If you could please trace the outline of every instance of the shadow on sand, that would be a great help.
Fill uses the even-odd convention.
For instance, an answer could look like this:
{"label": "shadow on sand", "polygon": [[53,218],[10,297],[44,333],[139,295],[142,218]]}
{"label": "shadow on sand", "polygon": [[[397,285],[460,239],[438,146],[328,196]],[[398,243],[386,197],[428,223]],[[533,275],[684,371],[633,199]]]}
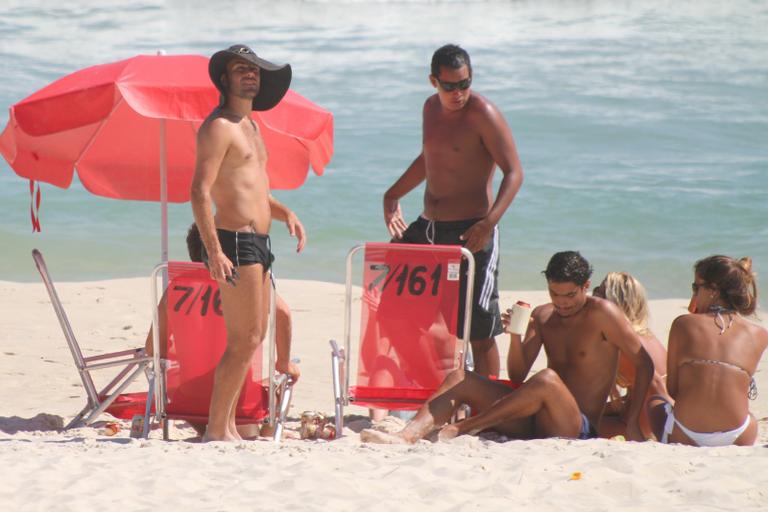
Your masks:
{"label": "shadow on sand", "polygon": [[61,416],[44,413],[40,413],[31,418],[24,418],[16,416],[8,417],[0,417],[0,431],[13,435],[19,432],[48,431],[62,431],[64,426],[64,420]]}

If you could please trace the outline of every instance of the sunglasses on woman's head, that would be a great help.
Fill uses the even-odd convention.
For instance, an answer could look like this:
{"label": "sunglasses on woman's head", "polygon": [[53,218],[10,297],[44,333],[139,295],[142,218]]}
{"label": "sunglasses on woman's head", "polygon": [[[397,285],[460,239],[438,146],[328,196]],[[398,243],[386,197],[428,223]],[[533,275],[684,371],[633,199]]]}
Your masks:
{"label": "sunglasses on woman's head", "polygon": [[438,83],[443,90],[447,92],[452,92],[458,89],[460,90],[464,90],[468,89],[471,85],[472,77],[456,82],[449,82],[438,79],[436,79]]}

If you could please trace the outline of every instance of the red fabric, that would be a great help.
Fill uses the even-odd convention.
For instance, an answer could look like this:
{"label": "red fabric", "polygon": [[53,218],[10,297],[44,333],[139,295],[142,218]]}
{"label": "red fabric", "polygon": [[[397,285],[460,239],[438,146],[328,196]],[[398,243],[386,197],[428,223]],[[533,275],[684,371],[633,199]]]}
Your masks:
{"label": "red fabric", "polygon": [[506,379],[500,379],[496,377],[490,375],[489,379],[495,381],[508,387],[512,389],[516,389],[522,385],[518,382],[513,381]]}
{"label": "red fabric", "polygon": [[388,398],[397,398],[385,389],[401,390],[396,393],[409,400],[415,398],[421,403],[440,385],[448,372],[460,366],[459,346],[455,335],[458,315],[460,246],[430,246],[429,252],[422,246],[403,244],[367,244],[365,250],[361,327],[361,346],[356,389],[371,394],[375,387]]}
{"label": "red fabric", "polygon": [[[226,330],[220,304],[218,284],[210,278],[209,273],[202,264],[172,262],[169,266],[169,285],[167,291],[167,315],[168,323],[167,358],[168,362],[167,379],[168,413],[169,417],[189,419],[207,419],[215,369],[226,347]],[[254,356],[240,395],[236,415],[241,419],[260,420],[268,415],[268,391],[261,383],[262,351],[260,347]]]}
{"label": "red fabric", "polygon": [[[160,201],[159,167],[160,151],[160,121],[165,119],[168,178],[168,197],[170,202],[188,202],[195,161],[195,136],[200,125],[218,103],[219,94],[208,78],[208,58],[195,55],[153,56],[141,55],[122,61],[90,67],[63,77],[11,107],[8,124],[0,137],[0,152],[19,176],[65,188],[70,187],[75,167],[84,186],[94,194],[111,198]],[[333,152],[333,115],[291,90],[274,109],[251,115],[260,127],[269,155],[267,169],[272,189],[289,189],[298,187],[305,181],[310,164],[316,174],[321,175]]]}
{"label": "red fabric", "polygon": [[388,409],[397,410],[417,410],[436,390],[436,388],[404,388],[396,387],[390,388],[357,386],[353,386],[350,389],[351,402],[355,405],[363,407]]}
{"label": "red fabric", "polygon": [[[118,396],[114,401],[105,411],[117,418],[128,420],[132,419],[134,415],[144,415],[147,395],[144,391],[139,393],[125,393]],[[153,404],[150,411],[154,412],[154,405]]]}

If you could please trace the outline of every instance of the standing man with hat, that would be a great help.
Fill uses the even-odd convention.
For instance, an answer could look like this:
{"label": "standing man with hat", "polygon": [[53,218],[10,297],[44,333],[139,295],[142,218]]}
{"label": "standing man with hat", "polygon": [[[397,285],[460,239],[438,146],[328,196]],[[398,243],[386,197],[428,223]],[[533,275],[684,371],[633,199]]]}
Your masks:
{"label": "standing man with hat", "polygon": [[[305,230],[294,213],[271,196],[266,166],[268,155],[257,124],[251,118],[251,110],[263,111],[273,108],[287,92],[291,78],[291,68],[288,64],[280,66],[260,58],[246,45],[235,45],[212,55],[209,65],[210,78],[221,93],[221,101],[201,126],[197,138],[197,158],[191,193],[192,210],[203,242],[203,256],[212,278],[219,282],[227,336],[227,347],[216,369],[208,423],[203,441],[231,441],[241,439],[235,428],[235,413],[238,397],[254,353],[262,341],[267,329],[269,298],[269,282],[268,271],[274,259],[268,234],[272,217],[285,222],[291,235],[298,238],[297,251],[301,251],[305,243]],[[298,372],[296,368],[287,373]]]}

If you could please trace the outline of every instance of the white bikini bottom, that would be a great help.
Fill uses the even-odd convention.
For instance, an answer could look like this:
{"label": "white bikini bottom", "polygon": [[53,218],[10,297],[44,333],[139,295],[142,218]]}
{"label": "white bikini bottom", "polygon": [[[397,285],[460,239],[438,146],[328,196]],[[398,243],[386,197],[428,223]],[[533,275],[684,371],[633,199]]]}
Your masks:
{"label": "white bikini bottom", "polygon": [[681,431],[699,446],[706,446],[708,447],[732,445],[745,430],[749,427],[750,421],[749,413],[742,425],[734,430],[719,432],[703,433],[690,430],[681,424],[674,416],[672,405],[668,402],[663,406],[667,415],[661,440],[662,443],[668,443],[669,437],[673,430],[675,424],[679,427]]}

